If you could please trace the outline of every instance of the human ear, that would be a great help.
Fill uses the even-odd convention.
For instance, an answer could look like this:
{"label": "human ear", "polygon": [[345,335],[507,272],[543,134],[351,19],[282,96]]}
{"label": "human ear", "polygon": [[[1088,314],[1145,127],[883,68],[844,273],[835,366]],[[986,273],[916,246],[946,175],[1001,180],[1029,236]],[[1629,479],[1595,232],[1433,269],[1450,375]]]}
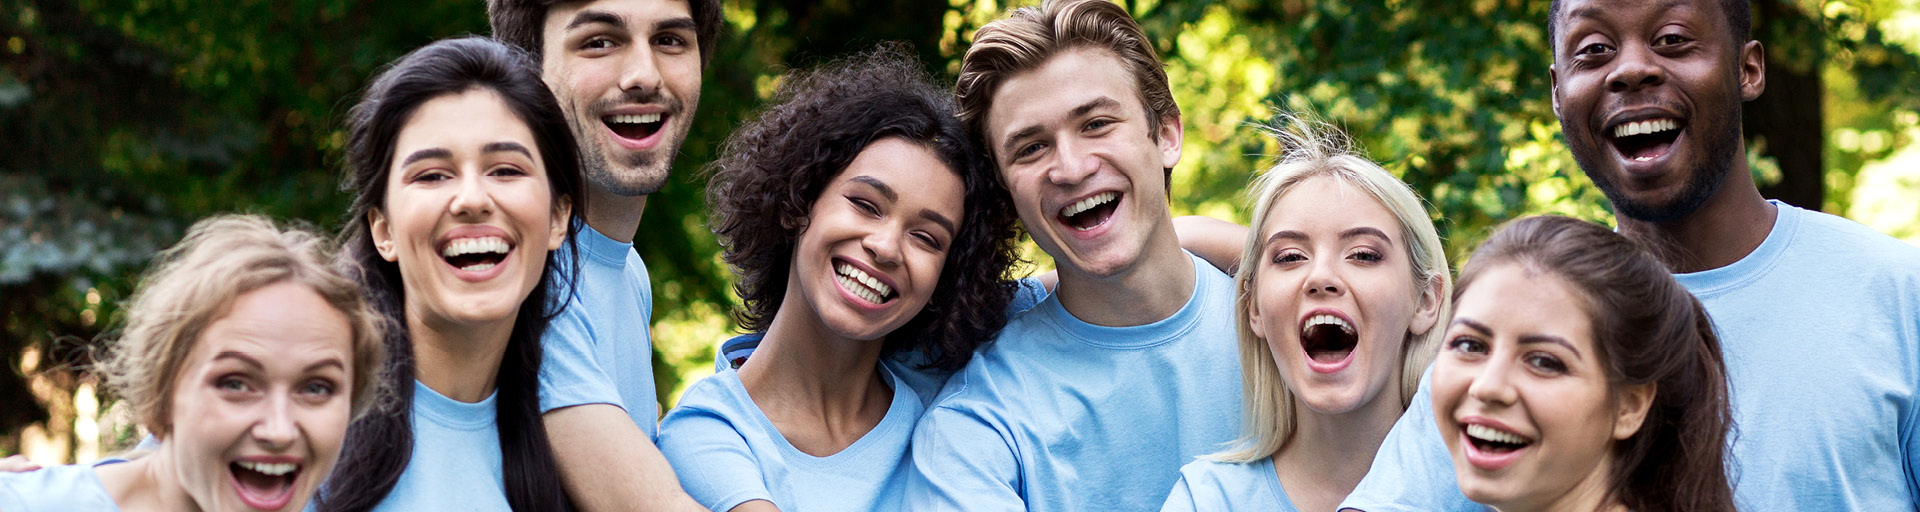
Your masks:
{"label": "human ear", "polygon": [[1409,325],[1409,332],[1417,336],[1425,334],[1436,326],[1441,305],[1443,277],[1436,276],[1426,279],[1426,286],[1421,287],[1418,306]]}
{"label": "human ear", "polygon": [[1657,383],[1649,383],[1630,387],[1622,392],[1617,403],[1617,413],[1614,424],[1613,435],[1614,440],[1624,440],[1635,434],[1644,422],[1656,393]]}
{"label": "human ear", "polygon": [[1561,117],[1561,111],[1557,75],[1557,65],[1550,64],[1549,69],[1551,106],[1556,118]]}
{"label": "human ear", "polygon": [[1177,113],[1161,116],[1159,128],[1155,134],[1157,143],[1162,157],[1162,168],[1172,169],[1180,160],[1183,142],[1183,128],[1180,117]]}
{"label": "human ear", "polygon": [[554,210],[550,218],[548,251],[558,250],[565,241],[566,229],[571,219],[571,198],[563,196],[557,200]]}
{"label": "human ear", "polygon": [[[1238,296],[1245,303],[1241,307],[1245,308],[1250,331],[1256,337],[1263,340],[1267,339],[1258,301],[1254,297],[1251,289],[1255,287],[1252,276],[1245,280]],[[1253,269],[1245,269],[1246,272],[1253,272]]]}
{"label": "human ear", "polygon": [[1742,101],[1751,101],[1756,99],[1764,92],[1766,79],[1765,74],[1764,47],[1758,40],[1748,42],[1740,48],[1740,89]]}
{"label": "human ear", "polygon": [[373,243],[378,253],[385,261],[392,262],[397,261],[397,252],[391,231],[391,227],[381,210],[376,208],[368,210],[368,225]]}

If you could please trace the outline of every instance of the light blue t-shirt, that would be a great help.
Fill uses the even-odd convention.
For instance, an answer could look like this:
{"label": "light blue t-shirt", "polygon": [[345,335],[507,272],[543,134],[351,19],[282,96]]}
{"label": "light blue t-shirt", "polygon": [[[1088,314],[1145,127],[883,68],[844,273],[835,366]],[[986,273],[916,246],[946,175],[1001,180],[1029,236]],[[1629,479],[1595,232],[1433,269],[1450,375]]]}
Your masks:
{"label": "light blue t-shirt", "polygon": [[1204,261],[1188,255],[1197,277],[1189,301],[1170,317],[1135,327],[1104,327],[1083,322],[1068,312],[1054,295],[1012,319],[994,342],[951,378],[914,433],[913,470],[906,501],[910,510],[1152,510],[1160,507],[1178,477],[1178,469],[1196,456],[1217,451],[1238,434],[1241,411],[1241,390],[1231,279]]}
{"label": "light blue t-shirt", "polygon": [[909,466],[907,454],[913,428],[935,390],[914,390],[890,364],[881,364],[881,372],[893,390],[893,399],[881,422],[848,447],[830,456],[816,457],[794,448],[756,405],[731,367],[692,385],[661,423],[660,447],[688,494],[710,510],[725,511],[751,500],[767,500],[786,512],[809,511],[902,510],[901,496]]}
{"label": "light blue t-shirt", "polygon": [[498,435],[496,404],[497,392],[478,403],[463,403],[442,395],[416,380],[410,419],[414,437],[411,459],[394,487],[375,510],[385,512],[432,510],[457,510],[464,512],[509,511],[510,507],[506,501],[501,451]]}
{"label": "light blue t-shirt", "polygon": [[33,471],[14,473],[0,472],[0,512],[117,512],[122,509],[114,502],[95,472],[97,466],[127,461],[111,457],[94,463],[46,467]]}
{"label": "light blue t-shirt", "polygon": [[[652,438],[657,437],[658,406],[652,367],[652,350],[649,330],[652,302],[648,271],[631,244],[616,241],[583,224],[575,241],[580,251],[577,287],[565,310],[551,322],[543,340],[543,355],[539,390],[542,414],[560,408],[589,404],[609,404],[620,407]],[[562,252],[561,262],[572,261]]]}
{"label": "light blue t-shirt", "polygon": [[1281,512],[1298,512],[1280,483],[1271,456],[1248,463],[1229,463],[1206,460],[1197,460],[1180,468],[1181,478],[1175,485],[1162,508],[1162,512],[1203,512],[1253,510]]}
{"label": "light blue t-shirt", "polygon": [[[1747,511],[1884,511],[1920,509],[1920,312],[1920,249],[1839,217],[1773,202],[1779,216],[1765,241],[1747,256],[1726,267],[1674,276],[1701,300],[1716,324],[1728,369],[1734,420],[1730,470],[1738,508]],[[1460,496],[1450,457],[1438,435],[1430,402],[1430,375],[1383,445],[1367,477],[1342,505],[1374,512],[1409,510],[1472,510],[1478,508]]]}
{"label": "light blue t-shirt", "polygon": [[[912,376],[903,375],[915,389],[929,389],[938,390],[953,373],[931,368],[922,368],[925,358],[918,350],[903,350],[893,356],[897,368],[911,370]],[[761,339],[761,335],[749,334],[726,339],[716,351],[715,373],[729,368],[738,369],[757,347]],[[1039,278],[1027,277],[1014,282],[1015,290],[1006,310],[1009,318],[1031,308],[1048,296],[1049,292]]]}

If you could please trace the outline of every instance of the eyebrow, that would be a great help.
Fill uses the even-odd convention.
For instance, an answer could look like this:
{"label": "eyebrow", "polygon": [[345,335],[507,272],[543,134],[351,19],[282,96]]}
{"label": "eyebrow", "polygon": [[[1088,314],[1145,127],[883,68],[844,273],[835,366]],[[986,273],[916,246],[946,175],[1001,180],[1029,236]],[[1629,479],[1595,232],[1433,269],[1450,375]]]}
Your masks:
{"label": "eyebrow", "polygon": [[[1114,108],[1120,106],[1120,102],[1110,97],[1101,96],[1073,108],[1065,118],[1070,119],[1081,117],[1095,110],[1103,108]],[[1028,126],[1013,132],[1005,138],[1002,147],[1003,152],[1011,153],[1015,148],[1011,146],[1016,142],[1041,132],[1043,128],[1038,124]]]}
{"label": "eyebrow", "polygon": [[[898,201],[899,197],[895,190],[881,180],[871,176],[861,175],[853,177],[848,180],[857,183],[864,184],[874,189],[890,202]],[[930,209],[924,209],[919,213],[923,217],[945,228],[951,233],[958,233],[957,224],[946,216]]]}
{"label": "eyebrow", "polygon": [[660,32],[672,30],[697,30],[697,25],[691,17],[678,17],[662,20],[656,23],[654,29],[656,32]]}
{"label": "eyebrow", "polygon": [[517,152],[530,158],[534,157],[530,150],[520,143],[508,141],[487,143],[482,149],[482,153],[505,152]]}
{"label": "eyebrow", "polygon": [[303,373],[310,373],[319,369],[331,366],[345,371],[345,364],[340,360],[336,358],[331,358],[308,365],[303,371]]}
{"label": "eyebrow", "polygon": [[452,157],[451,151],[443,148],[431,148],[417,151],[410,154],[401,162],[401,168],[421,160],[434,159],[448,159]]}
{"label": "eyebrow", "polygon": [[[1374,236],[1388,240],[1392,240],[1382,231],[1373,227],[1364,226],[1347,229],[1339,234],[1339,239],[1345,239],[1364,236]],[[1267,244],[1271,244],[1281,240],[1292,240],[1305,241],[1311,238],[1303,232],[1295,230],[1281,230],[1274,233],[1268,237]]]}
{"label": "eyebrow", "polygon": [[215,355],[214,360],[231,359],[235,359],[257,369],[264,367],[258,360],[244,353],[232,351],[224,351]]}
{"label": "eyebrow", "polygon": [[[1547,343],[1561,345],[1571,352],[1578,358],[1584,358],[1581,352],[1568,341],[1562,337],[1542,334],[1528,334],[1520,337],[1518,341],[1520,345]],[[1461,325],[1477,331],[1483,335],[1491,335],[1493,331],[1486,325],[1472,319],[1456,315],[1456,318],[1452,321],[1452,325]]]}
{"label": "eyebrow", "polygon": [[588,9],[579,11],[562,30],[571,30],[584,25],[595,24],[606,24],[616,28],[625,29],[626,25],[624,18],[605,11]]}

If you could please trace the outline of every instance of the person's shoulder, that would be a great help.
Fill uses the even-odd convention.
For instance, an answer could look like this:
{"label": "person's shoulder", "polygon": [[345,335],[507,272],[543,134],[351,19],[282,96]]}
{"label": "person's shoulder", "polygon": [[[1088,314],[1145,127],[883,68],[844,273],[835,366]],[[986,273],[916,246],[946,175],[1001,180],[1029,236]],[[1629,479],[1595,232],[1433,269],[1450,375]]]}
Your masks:
{"label": "person's shoulder", "polygon": [[741,406],[741,396],[745,393],[733,368],[726,368],[695,382],[686,389],[672,410],[666,415],[670,418],[678,414],[701,414],[723,416],[732,416]]}
{"label": "person's shoulder", "polygon": [[1231,481],[1243,481],[1249,479],[1245,476],[1258,470],[1258,463],[1227,462],[1204,457],[1195,459],[1180,468],[1181,475],[1188,481],[1190,486],[1206,485],[1217,486],[1222,482]]}
{"label": "person's shoulder", "polygon": [[1823,212],[1783,206],[1783,211],[1791,211],[1800,216],[1802,224],[1799,236],[1802,242],[1855,253],[1899,266],[1920,269],[1920,247],[1900,240],[1880,232],[1853,220]]}

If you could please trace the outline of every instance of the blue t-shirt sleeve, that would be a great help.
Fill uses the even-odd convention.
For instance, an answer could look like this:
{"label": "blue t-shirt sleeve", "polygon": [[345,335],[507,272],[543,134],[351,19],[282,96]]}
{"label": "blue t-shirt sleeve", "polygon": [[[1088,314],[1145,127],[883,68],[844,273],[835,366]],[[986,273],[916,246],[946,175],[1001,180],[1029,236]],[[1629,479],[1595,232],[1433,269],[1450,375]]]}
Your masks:
{"label": "blue t-shirt sleeve", "polygon": [[1164,512],[1197,512],[1198,510],[1190,486],[1184,474],[1181,479],[1177,481],[1160,511]]}
{"label": "blue t-shirt sleeve", "polygon": [[1019,492],[1019,465],[1012,448],[998,431],[977,415],[953,408],[937,406],[926,413],[916,427],[911,446],[913,471],[909,475],[906,490],[906,508],[910,510],[961,511],[1024,511],[1025,503]]}
{"label": "blue t-shirt sleeve", "polygon": [[712,510],[727,511],[750,500],[773,501],[757,462],[746,440],[731,422],[709,411],[676,408],[667,415],[660,425],[659,448],[676,473],[683,488],[694,500]]}
{"label": "blue t-shirt sleeve", "polygon": [[574,301],[550,323],[542,343],[541,379],[539,389],[541,410],[543,414],[556,409],[588,404],[609,404],[626,409],[614,380],[595,358],[594,347],[597,341],[585,317],[584,309],[578,301]]}
{"label": "blue t-shirt sleeve", "polygon": [[1043,283],[1037,277],[1028,277],[1017,280],[1015,291],[1006,311],[1010,316],[1030,309],[1045,299],[1049,294]]}
{"label": "blue t-shirt sleeve", "polygon": [[1349,496],[1340,503],[1341,510],[1349,508],[1372,512],[1480,511],[1486,508],[1465,498],[1460,492],[1450,454],[1438,431],[1432,406],[1431,389],[1432,372],[1430,367],[1422,378],[1408,409],[1396,422],[1379,449],[1368,473]]}

